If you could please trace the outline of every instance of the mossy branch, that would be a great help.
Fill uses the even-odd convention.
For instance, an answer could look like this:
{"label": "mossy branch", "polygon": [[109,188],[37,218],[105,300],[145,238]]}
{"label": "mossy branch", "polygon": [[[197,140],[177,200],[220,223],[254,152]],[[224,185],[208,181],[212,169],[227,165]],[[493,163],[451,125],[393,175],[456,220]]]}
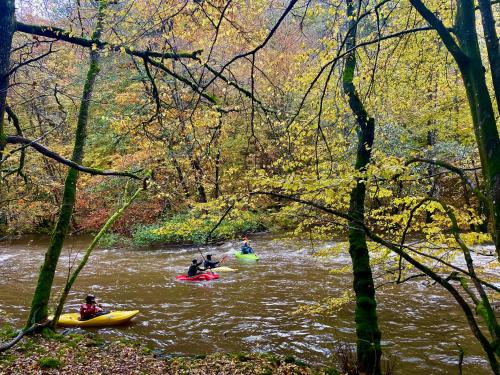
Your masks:
{"label": "mossy branch", "polygon": [[139,180],[141,180],[144,178],[129,172],[125,172],[105,170],[90,167],[86,167],[71,160],[67,159],[42,145],[36,142],[20,136],[6,136],[6,144],[21,144],[27,147],[31,147],[43,155],[52,159],[58,162],[68,166],[78,171],[94,175],[113,176],[128,177]]}
{"label": "mossy branch", "polygon": [[108,49],[115,52],[123,52],[130,55],[142,58],[147,56],[165,59],[173,59],[177,60],[182,59],[198,59],[202,51],[203,50],[198,50],[191,52],[183,52],[179,53],[169,52],[161,52],[138,50],[120,45],[116,45],[97,39],[98,40],[75,36],[74,37],[73,32],[56,27],[41,25],[34,25],[21,22],[16,22],[16,31],[55,39],[88,48],[95,46],[100,49]]}
{"label": "mossy branch", "polygon": [[[78,176],[78,169],[69,168],[66,175],[61,203],[56,225],[53,229],[49,246],[44,261],[40,270],[27,321],[27,326],[37,323],[46,319],[48,312],[48,305],[58,262],[70,224],[76,200]],[[71,161],[77,164],[82,164],[87,136],[87,126],[89,117],[91,100],[97,76],[99,72],[100,52],[96,49],[91,49],[89,55],[89,65],[83,89],[77,120]],[[108,4],[106,0],[100,0],[95,29],[92,35],[92,40],[99,40],[101,33],[106,8]]]}

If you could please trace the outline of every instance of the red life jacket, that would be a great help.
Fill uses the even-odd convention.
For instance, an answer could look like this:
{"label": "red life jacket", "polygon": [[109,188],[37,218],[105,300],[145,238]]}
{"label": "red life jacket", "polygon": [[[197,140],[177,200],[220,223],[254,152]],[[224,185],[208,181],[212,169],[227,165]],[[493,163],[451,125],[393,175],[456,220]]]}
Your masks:
{"label": "red life jacket", "polygon": [[102,309],[95,304],[89,304],[85,303],[80,306],[80,315],[81,319],[87,319],[91,318],[96,314],[99,312],[103,311]]}

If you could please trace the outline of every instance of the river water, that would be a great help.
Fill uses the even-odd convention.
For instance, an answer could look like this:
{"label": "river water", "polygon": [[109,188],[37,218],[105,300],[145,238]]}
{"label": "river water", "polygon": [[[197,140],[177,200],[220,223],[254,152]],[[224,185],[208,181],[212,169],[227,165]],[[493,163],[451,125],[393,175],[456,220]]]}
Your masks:
{"label": "river water", "polygon": [[[96,330],[102,335],[135,339],[172,353],[193,354],[227,351],[273,352],[284,355],[292,355],[313,364],[330,364],[332,353],[339,342],[355,342],[353,303],[327,317],[314,317],[292,314],[300,305],[315,302],[329,296],[340,296],[351,284],[350,274],[331,274],[329,270],[349,265],[349,256],[321,259],[311,256],[313,250],[307,242],[285,240],[267,235],[252,237],[252,245],[261,258],[259,262],[240,261],[230,256],[224,264],[239,270],[233,273],[222,273],[219,280],[201,283],[177,282],[174,276],[185,273],[193,257],[200,257],[197,248],[167,246],[146,250],[118,249],[96,250],[75,285],[66,305],[66,312],[76,311],[86,294],[95,294],[104,307],[123,310],[140,309],[140,313],[130,325]],[[399,374],[456,374],[458,358],[457,342],[465,349],[464,374],[489,374],[488,365],[456,304],[440,287],[419,282],[380,288],[377,296],[384,351],[395,359]],[[0,319],[21,326],[25,317],[48,240],[42,237],[24,237],[18,240],[0,243]],[[68,239],[60,261],[56,285],[61,286],[67,274],[69,262],[79,256],[90,240],[86,236]],[[208,249],[217,256],[231,253],[239,247],[236,242]]]}

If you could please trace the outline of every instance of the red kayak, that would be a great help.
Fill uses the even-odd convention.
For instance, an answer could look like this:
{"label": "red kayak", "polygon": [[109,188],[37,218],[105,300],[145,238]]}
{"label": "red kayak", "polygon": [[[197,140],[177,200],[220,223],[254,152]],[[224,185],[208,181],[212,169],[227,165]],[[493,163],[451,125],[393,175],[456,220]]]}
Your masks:
{"label": "red kayak", "polygon": [[205,281],[217,279],[219,278],[219,275],[214,273],[201,273],[203,274],[198,274],[194,276],[190,277],[186,275],[182,275],[176,276],[177,281],[178,280],[187,281]]}

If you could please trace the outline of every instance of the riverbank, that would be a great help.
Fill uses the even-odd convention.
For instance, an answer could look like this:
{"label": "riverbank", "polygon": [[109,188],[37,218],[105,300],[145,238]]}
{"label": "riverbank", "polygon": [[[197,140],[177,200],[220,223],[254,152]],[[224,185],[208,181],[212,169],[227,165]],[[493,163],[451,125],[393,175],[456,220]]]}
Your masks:
{"label": "riverbank", "polygon": [[14,348],[7,352],[0,355],[0,374],[124,374],[259,374],[322,374],[329,375],[338,374],[337,370],[330,368],[314,368],[291,357],[281,357],[270,354],[224,353],[215,353],[207,355],[185,356],[177,356],[154,350],[140,344],[128,341],[108,341],[97,335],[73,333],[68,335],[37,336],[26,338]]}

